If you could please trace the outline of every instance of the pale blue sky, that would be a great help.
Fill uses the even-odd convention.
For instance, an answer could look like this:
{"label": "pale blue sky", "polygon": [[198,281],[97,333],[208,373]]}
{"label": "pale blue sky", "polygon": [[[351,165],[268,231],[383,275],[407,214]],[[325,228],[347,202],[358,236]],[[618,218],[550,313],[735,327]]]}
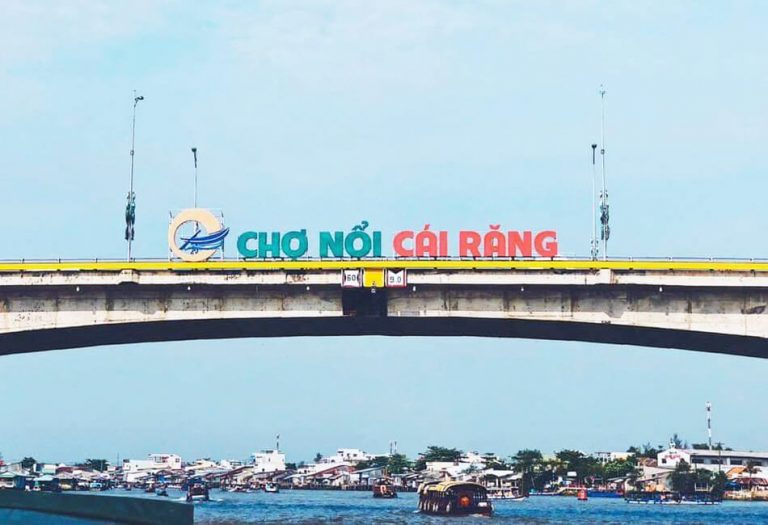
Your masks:
{"label": "pale blue sky", "polygon": [[[0,162],[4,231],[0,259],[124,257],[123,210],[128,181],[132,88],[147,97],[139,108],[136,147],[137,257],[164,257],[168,211],[192,204],[190,145],[200,148],[201,205],[223,209],[232,230],[347,229],[364,217],[385,233],[430,224],[450,230],[500,223],[506,228],[557,228],[563,254],[587,255],[590,212],[589,146],[599,135],[599,83],[607,86],[608,169],[613,235],[611,253],[618,255],[767,257],[765,205],[768,125],[767,10],[762,2],[160,2],[8,1],[0,4]],[[714,402],[715,438],[737,448],[768,449],[762,405],[768,362],[679,351],[525,340],[334,338],[320,339],[211,341],[85,349],[7,357],[0,359],[0,396],[4,401],[0,449],[9,458],[31,454],[50,461],[174,451],[185,456],[244,457],[253,450],[271,446],[276,431],[292,460],[348,445],[383,452],[392,438],[411,456],[433,443],[510,454],[522,447],[620,449],[641,441],[664,442],[673,431],[690,440],[705,440],[704,402]],[[191,408],[182,391],[207,388],[206,398]],[[496,401],[478,414],[479,398]],[[452,400],[462,388],[476,397]]]}

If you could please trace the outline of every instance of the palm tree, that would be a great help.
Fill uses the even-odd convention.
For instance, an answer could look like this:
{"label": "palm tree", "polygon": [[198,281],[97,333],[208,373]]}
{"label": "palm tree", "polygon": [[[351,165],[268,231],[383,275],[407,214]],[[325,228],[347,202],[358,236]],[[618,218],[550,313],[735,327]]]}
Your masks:
{"label": "palm tree", "polygon": [[744,471],[749,474],[749,486],[750,492],[752,489],[752,475],[757,472],[757,468],[758,463],[754,460],[750,459],[746,463]]}

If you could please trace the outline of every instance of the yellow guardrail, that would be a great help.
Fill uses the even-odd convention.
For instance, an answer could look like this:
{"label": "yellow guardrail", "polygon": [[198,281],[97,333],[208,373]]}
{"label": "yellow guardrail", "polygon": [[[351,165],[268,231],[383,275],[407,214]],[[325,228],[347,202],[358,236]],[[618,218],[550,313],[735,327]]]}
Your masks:
{"label": "yellow guardrail", "polygon": [[627,260],[601,260],[571,259],[495,260],[481,259],[477,260],[459,259],[431,260],[398,259],[329,260],[312,259],[306,260],[222,260],[191,263],[179,261],[157,260],[117,261],[42,261],[0,262],[0,272],[106,271],[113,272],[127,270],[148,271],[256,271],[370,269],[444,270],[593,270],[607,269],[631,271],[675,271],[768,272],[768,261],[669,260],[659,259]]}

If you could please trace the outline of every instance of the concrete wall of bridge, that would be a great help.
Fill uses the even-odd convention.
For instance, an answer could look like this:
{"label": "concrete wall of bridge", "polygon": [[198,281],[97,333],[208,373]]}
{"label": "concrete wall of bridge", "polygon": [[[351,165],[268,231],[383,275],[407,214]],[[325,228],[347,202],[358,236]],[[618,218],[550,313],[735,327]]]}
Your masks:
{"label": "concrete wall of bridge", "polygon": [[598,270],[413,270],[408,273],[408,288],[344,291],[339,271],[161,271],[71,272],[49,271],[0,273],[0,354],[122,343],[195,339],[313,335],[431,335],[510,337],[588,341],[688,349],[768,358],[768,274],[760,272],[666,271]]}

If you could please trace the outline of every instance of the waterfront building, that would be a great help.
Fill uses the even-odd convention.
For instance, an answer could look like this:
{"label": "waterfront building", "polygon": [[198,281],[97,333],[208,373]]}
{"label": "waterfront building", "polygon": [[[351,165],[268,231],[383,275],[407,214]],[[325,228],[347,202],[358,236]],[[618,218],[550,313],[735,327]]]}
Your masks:
{"label": "waterfront building", "polygon": [[314,465],[310,472],[298,472],[288,477],[292,484],[299,486],[341,486],[350,484],[353,468],[348,464],[336,464],[322,464]]}
{"label": "waterfront building", "polygon": [[361,449],[351,448],[341,448],[337,450],[335,455],[321,458],[319,463],[326,464],[337,464],[348,463],[353,465],[363,461],[367,461],[375,458],[375,455],[367,453]]}
{"label": "waterfront building", "polygon": [[592,457],[593,457],[603,464],[614,461],[621,461],[629,459],[633,454],[628,452],[620,452],[616,451],[612,452],[606,451],[593,452]]}
{"label": "waterfront building", "polygon": [[386,467],[382,466],[377,467],[372,467],[363,469],[355,470],[350,473],[350,480],[352,484],[369,486],[373,485],[375,481],[383,477]]}
{"label": "waterfront building", "polygon": [[502,470],[488,469],[478,475],[478,481],[485,485],[487,487],[491,487],[503,489],[515,489],[519,487],[522,479],[522,473],[519,473],[512,470]]}
{"label": "waterfront building", "polygon": [[206,476],[215,474],[219,474],[227,472],[231,469],[225,467],[209,459],[198,459],[193,463],[184,465],[184,470],[187,475],[202,476]]}
{"label": "waterfront building", "polygon": [[55,475],[59,466],[64,466],[62,463],[62,465],[43,463],[36,463],[33,467],[34,472],[43,475],[51,475],[49,476]]}
{"label": "waterfront building", "polygon": [[125,482],[132,482],[152,474],[154,472],[165,470],[182,470],[182,460],[180,456],[173,454],[149,454],[147,460],[131,459],[125,459],[122,466],[123,478]]}
{"label": "waterfront building", "polygon": [[25,486],[26,480],[26,476],[18,472],[7,471],[0,474],[0,489],[12,489],[23,490]]}
{"label": "waterfront building", "polygon": [[439,461],[426,463],[426,470],[428,474],[432,474],[432,477],[448,477],[454,479],[459,479],[465,476],[475,474],[486,469],[486,458],[474,452],[468,452],[461,457],[458,461],[453,462]]}
{"label": "waterfront building", "polygon": [[277,450],[262,450],[264,451],[252,453],[254,472],[266,473],[282,471],[286,471],[285,455]]}
{"label": "waterfront building", "polygon": [[694,468],[702,468],[714,471],[728,471],[731,467],[746,466],[748,462],[757,467],[768,467],[768,452],[737,451],[729,450],[719,450],[679,449],[672,447],[657,454],[658,467],[663,468],[674,469],[680,461],[685,461]]}
{"label": "waterfront building", "polygon": [[223,469],[232,470],[246,465],[245,461],[230,459],[224,459],[220,461],[220,465]]}

